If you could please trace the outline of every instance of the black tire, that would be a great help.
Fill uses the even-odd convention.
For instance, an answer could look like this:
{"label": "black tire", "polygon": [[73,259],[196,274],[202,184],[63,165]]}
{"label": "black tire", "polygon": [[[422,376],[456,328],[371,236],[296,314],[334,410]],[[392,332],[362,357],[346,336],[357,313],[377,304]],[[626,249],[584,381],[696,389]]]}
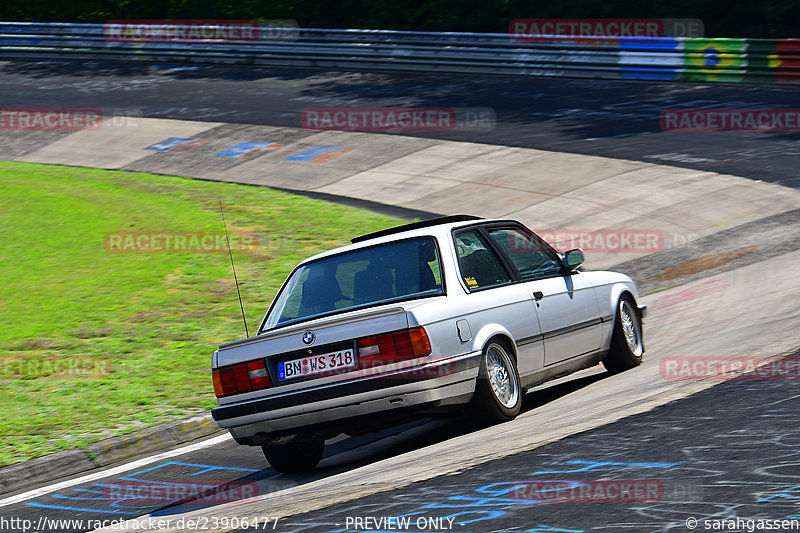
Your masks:
{"label": "black tire", "polygon": [[615,323],[609,352],[602,361],[606,369],[610,372],[615,373],[630,369],[641,364],[644,350],[642,326],[638,311],[631,297],[626,295],[618,300]]}
{"label": "black tire", "polygon": [[287,474],[294,474],[308,472],[314,469],[321,459],[324,449],[325,442],[321,437],[299,441],[292,440],[282,444],[268,444],[262,446],[263,452],[271,467],[279,472]]}
{"label": "black tire", "polygon": [[481,364],[475,392],[472,402],[471,411],[482,423],[497,423],[512,420],[519,414],[522,402],[522,394],[517,366],[506,345],[498,341],[492,341],[484,348],[481,360]]}

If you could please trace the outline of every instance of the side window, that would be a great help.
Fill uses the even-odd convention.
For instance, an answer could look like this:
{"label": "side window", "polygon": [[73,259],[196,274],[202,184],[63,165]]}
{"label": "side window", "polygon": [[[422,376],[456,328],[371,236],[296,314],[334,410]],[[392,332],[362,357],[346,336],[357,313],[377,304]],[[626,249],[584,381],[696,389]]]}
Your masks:
{"label": "side window", "polygon": [[511,277],[496,254],[492,251],[483,238],[476,230],[462,232],[456,235],[455,240],[461,274],[462,278],[469,289],[476,289],[504,284],[510,281]]}
{"label": "side window", "polygon": [[519,229],[495,229],[489,231],[490,236],[509,257],[519,272],[522,280],[530,280],[553,276],[561,273],[561,264],[558,257],[549,245],[532,232],[525,232]]}

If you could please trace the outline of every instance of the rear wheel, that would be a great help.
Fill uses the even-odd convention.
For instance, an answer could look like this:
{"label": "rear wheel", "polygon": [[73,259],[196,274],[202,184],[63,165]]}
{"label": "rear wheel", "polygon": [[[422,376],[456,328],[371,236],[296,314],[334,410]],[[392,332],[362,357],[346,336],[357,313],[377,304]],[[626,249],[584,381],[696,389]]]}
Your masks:
{"label": "rear wheel", "polygon": [[472,410],[482,421],[492,423],[502,422],[514,419],[520,412],[522,400],[519,376],[515,362],[505,345],[494,340],[486,346],[483,352],[480,371],[473,400]]}
{"label": "rear wheel", "polygon": [[314,438],[300,441],[293,439],[280,444],[268,444],[262,446],[263,453],[271,466],[279,472],[289,474],[308,472],[315,468],[321,459],[324,449],[324,438]]}
{"label": "rear wheel", "polygon": [[639,315],[630,297],[624,295],[619,301],[617,307],[617,314],[609,352],[603,361],[604,366],[611,372],[620,372],[632,368],[641,364],[644,350],[642,332],[642,327]]}

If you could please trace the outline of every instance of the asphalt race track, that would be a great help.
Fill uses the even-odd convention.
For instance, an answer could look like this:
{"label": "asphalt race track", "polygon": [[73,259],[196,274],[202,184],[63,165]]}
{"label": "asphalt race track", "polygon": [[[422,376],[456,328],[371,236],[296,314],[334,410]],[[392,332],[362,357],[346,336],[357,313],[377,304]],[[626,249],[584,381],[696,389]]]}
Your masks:
{"label": "asphalt race track", "polygon": [[[481,78],[464,76],[75,62],[0,63],[1,107],[95,107],[110,115],[299,128],[301,110],[310,107],[450,107],[496,117],[491,129],[477,124],[448,132],[402,133],[411,136],[615,158],[741,176],[756,189],[759,180],[786,187],[774,193],[775,212],[738,217],[741,211],[729,213],[734,222],[686,247],[673,247],[616,264],[613,268],[630,274],[639,285],[651,313],[645,323],[646,361],[641,367],[613,376],[596,367],[535,389],[526,396],[522,416],[512,422],[484,429],[461,417],[416,422],[374,434],[330,442],[318,470],[303,476],[286,476],[269,469],[259,449],[238,446],[224,435],[124,465],[0,497],[0,517],[32,521],[31,531],[299,531],[624,532],[748,531],[748,520],[800,519],[800,434],[796,421],[800,372],[753,374],[739,380],[677,378],[667,372],[671,360],[787,356],[781,368],[800,368],[800,282],[795,265],[800,259],[800,212],[797,208],[799,133],[689,133],[660,131],[658,116],[666,108],[734,107],[751,109],[800,107],[800,88],[767,85],[679,84],[510,77]],[[103,529],[89,523],[53,526],[55,519],[128,520],[140,517],[167,521],[163,527],[130,523]],[[726,208],[749,209],[746,191],[732,197]],[[656,206],[662,191],[654,189],[650,200]],[[625,195],[611,198],[618,209]],[[392,137],[376,135],[386,145]]]}
{"label": "asphalt race track", "polygon": [[[189,507],[200,508],[206,504],[236,501],[243,495],[257,495],[297,486],[391,456],[396,455],[464,433],[464,420],[458,418],[444,421],[425,420],[362,437],[344,439],[327,446],[320,469],[310,474],[288,478],[270,470],[259,448],[243,448],[227,438],[217,445],[150,464],[116,475],[107,475],[2,508],[3,516],[12,516],[37,523],[42,516],[55,520],[83,519],[104,520],[136,517],[199,494],[205,495],[201,502],[189,503]],[[86,531],[91,528],[61,528],[59,531]],[[234,496],[221,492],[226,488],[235,490]]]}
{"label": "asphalt race track", "polygon": [[652,533],[670,531],[689,531],[692,518],[699,521],[698,529],[711,529],[732,519],[735,527],[723,527],[727,531],[745,530],[757,521],[799,518],[797,477],[800,470],[800,432],[793,414],[800,405],[795,384],[789,381],[746,380],[729,382],[659,408],[506,459],[490,462],[462,473],[415,484],[400,490],[286,519],[282,532],[343,532],[354,525],[357,518],[371,518],[373,524],[382,517],[403,517],[413,525],[408,530],[423,530],[431,524],[450,524],[453,531],[554,532],[580,533],[590,531]]}
{"label": "asphalt race track", "polygon": [[664,109],[730,108],[757,109],[795,108],[800,102],[800,93],[796,87],[761,84],[698,84],[503,76],[493,77],[383,72],[345,72],[308,69],[157,65],[133,63],[47,61],[35,63],[9,62],[0,64],[0,97],[4,107],[96,107],[109,114],[264,125],[301,127],[301,109],[317,107],[440,107],[489,112],[497,120],[494,125],[466,124],[458,131],[403,134],[603,156],[678,166],[754,178],[797,188],[800,184],[794,161],[800,153],[800,132],[755,133],[751,132],[662,132],[658,119]]}

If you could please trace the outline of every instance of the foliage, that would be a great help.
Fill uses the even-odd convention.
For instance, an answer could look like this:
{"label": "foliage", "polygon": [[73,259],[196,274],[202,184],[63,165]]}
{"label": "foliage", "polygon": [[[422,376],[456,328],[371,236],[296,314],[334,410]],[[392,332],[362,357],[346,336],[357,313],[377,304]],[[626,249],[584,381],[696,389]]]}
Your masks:
{"label": "foliage", "polygon": [[448,1],[442,0],[413,0],[402,2],[391,0],[243,0],[235,3],[228,0],[79,0],[68,2],[56,0],[5,0],[0,6],[0,21],[52,21],[101,23],[111,19],[294,19],[302,27],[333,28],[357,28],[446,31],[506,32],[510,20],[517,18],[549,17],[554,18],[698,18],[704,21],[707,36],[716,37],[783,38],[800,36],[800,0],[767,0],[763,2],[730,2],[726,0],[708,0],[701,2],[686,0],[669,0],[632,3],[627,0],[499,0],[492,2],[477,0]]}

